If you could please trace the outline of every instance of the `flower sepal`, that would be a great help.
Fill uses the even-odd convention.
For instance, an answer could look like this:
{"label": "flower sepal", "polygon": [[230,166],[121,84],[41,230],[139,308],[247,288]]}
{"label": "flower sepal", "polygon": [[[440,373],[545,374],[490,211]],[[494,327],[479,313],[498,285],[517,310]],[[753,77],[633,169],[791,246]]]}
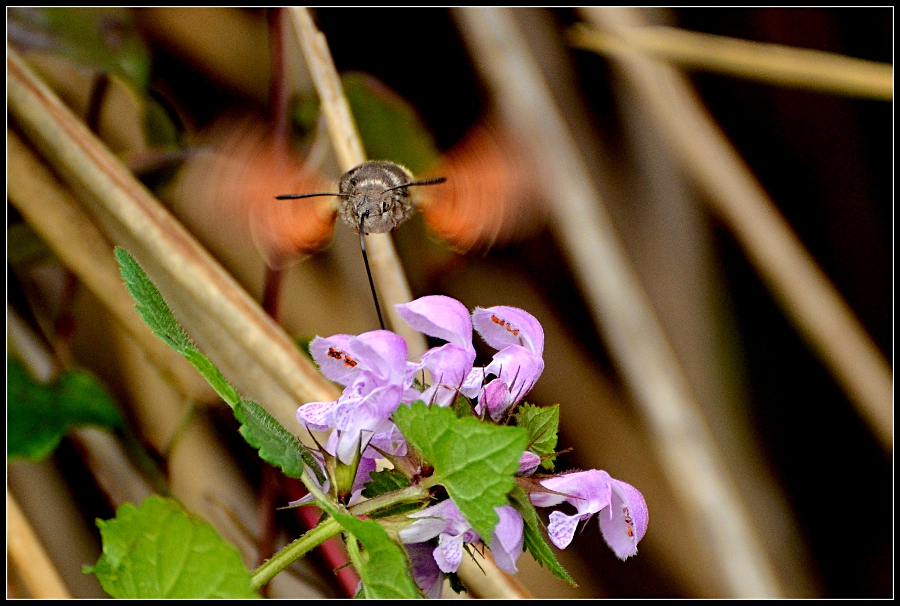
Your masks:
{"label": "flower sepal", "polygon": [[354,484],[358,471],[359,465],[361,458],[358,450],[353,460],[348,464],[343,463],[338,457],[326,456],[326,468],[332,481],[332,485],[336,494],[335,495],[339,502],[346,504],[349,500],[353,492]]}
{"label": "flower sepal", "polygon": [[401,456],[387,452],[370,443],[369,447],[378,453],[381,457],[390,462],[394,469],[411,481],[417,478],[425,477],[431,474],[432,470],[419,452],[415,448],[407,447],[407,454]]}

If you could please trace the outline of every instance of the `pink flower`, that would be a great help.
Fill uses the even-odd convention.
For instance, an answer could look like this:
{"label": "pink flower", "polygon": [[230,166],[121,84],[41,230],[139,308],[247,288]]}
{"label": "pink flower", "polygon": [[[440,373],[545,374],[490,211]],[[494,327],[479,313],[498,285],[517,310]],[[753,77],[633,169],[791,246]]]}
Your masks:
{"label": "pink flower", "polygon": [[415,401],[422,396],[412,386],[415,367],[407,362],[406,341],[390,331],[378,330],[356,336],[339,334],[328,338],[316,337],[310,345],[311,354],[327,378],[346,386],[340,398],[333,402],[310,402],[298,408],[297,415],[298,421],[311,429],[322,431],[334,429],[329,445],[332,451],[344,464],[350,464],[358,451],[364,451],[371,441],[381,445],[397,443],[398,454],[405,454],[405,441],[398,443],[396,428],[388,418],[401,403]]}
{"label": "pink flower", "polygon": [[622,561],[637,553],[637,545],[646,532],[649,519],[646,503],[641,493],[630,484],[611,478],[607,472],[599,470],[590,470],[556,476],[541,481],[541,485],[560,494],[541,492],[531,492],[530,499],[535,506],[545,507],[567,502],[576,508],[575,515],[568,515],[558,510],[551,512],[547,531],[551,541],[562,550],[572,541],[578,523],[598,513],[601,533],[609,546]]}
{"label": "pink flower", "polygon": [[[459,393],[471,398],[479,397],[477,411],[481,415],[486,409],[493,420],[498,420],[507,409],[520,401],[536,382],[544,367],[542,357],[544,338],[542,327],[533,316],[518,308],[503,306],[476,309],[470,317],[465,307],[458,301],[447,296],[436,295],[422,297],[410,303],[396,306],[398,313],[413,328],[429,336],[445,340],[447,344],[432,349],[422,355],[420,367],[429,370],[436,382],[422,394],[425,401],[444,406],[451,404]],[[498,350],[489,366],[473,368],[475,352],[472,342],[473,326],[490,346]],[[489,375],[497,377],[482,389],[482,385]]]}
{"label": "pink flower", "polygon": [[506,306],[496,306],[489,308],[477,308],[473,313],[473,325],[488,345],[499,350],[487,367],[474,369],[470,374],[464,387],[468,389],[479,386],[490,375],[497,377],[480,390],[476,412],[480,414],[488,413],[492,419],[499,420],[506,411],[520,402],[533,386],[543,371],[544,363],[542,359],[544,336],[540,323],[530,314],[520,309]]}
{"label": "pink flower", "polygon": [[533,474],[541,462],[541,458],[537,455],[529,451],[524,451],[520,458],[517,473],[521,475],[526,476]]}
{"label": "pink flower", "polygon": [[472,342],[472,324],[467,310],[459,301],[442,295],[435,295],[422,297],[409,303],[395,306],[398,313],[411,327],[429,336],[448,341],[445,345],[433,348],[423,354],[418,369],[424,368],[432,374],[435,383],[423,392],[422,399],[426,402],[444,406],[452,404],[472,368],[476,355]]}
{"label": "pink flower", "polygon": [[[447,573],[456,572],[461,562],[465,544],[481,541],[480,537],[462,515],[452,500],[449,499],[407,516],[416,520],[399,532],[400,538],[404,544],[416,544],[423,543],[437,537],[439,545],[432,550],[433,558],[442,572]],[[497,564],[501,569],[511,574],[517,573],[516,562],[523,550],[524,538],[524,523],[520,514],[508,504],[494,509],[500,517],[492,535],[489,546]]]}
{"label": "pink flower", "polygon": [[444,576],[433,556],[433,547],[427,543],[422,542],[405,545],[410,558],[412,575],[415,582],[428,599],[439,599],[442,594]]}

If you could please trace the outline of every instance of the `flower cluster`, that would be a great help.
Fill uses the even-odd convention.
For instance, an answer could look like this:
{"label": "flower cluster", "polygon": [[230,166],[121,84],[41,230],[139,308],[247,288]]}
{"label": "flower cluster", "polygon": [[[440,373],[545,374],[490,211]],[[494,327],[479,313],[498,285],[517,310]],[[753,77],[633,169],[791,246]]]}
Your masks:
{"label": "flower cluster", "polygon": [[[407,360],[407,344],[401,337],[389,331],[377,330],[356,336],[341,334],[326,338],[316,337],[310,344],[311,354],[325,376],[346,387],[337,402],[310,402],[298,408],[297,421],[311,429],[321,431],[334,430],[325,449],[348,466],[361,450],[363,458],[378,458],[377,450],[366,448],[370,444],[388,453],[402,455],[405,451],[405,442],[389,418],[400,404],[421,400],[440,406],[449,406],[459,394],[478,400],[477,414],[486,411],[495,421],[523,398],[543,371],[543,329],[534,317],[516,308],[500,306],[485,309],[477,308],[471,316],[460,302],[445,296],[427,296],[397,307],[398,314],[413,328],[429,336],[447,341],[444,345],[432,348],[421,355],[417,364]],[[476,353],[472,341],[473,325],[487,343],[498,350],[487,367],[474,367]],[[415,376],[422,370],[430,371],[434,383],[422,392],[413,387]],[[489,376],[496,377],[485,384]]]}
{"label": "flower cluster", "polygon": [[[405,456],[407,443],[390,417],[399,406],[420,400],[434,406],[449,406],[462,396],[476,402],[475,413],[498,423],[508,418],[542,374],[544,335],[540,323],[524,310],[503,306],[475,309],[471,315],[461,303],[447,296],[427,296],[396,307],[400,316],[414,329],[446,343],[424,352],[416,361],[409,361],[406,342],[394,333],[380,329],[355,336],[341,334],[312,340],[309,350],[325,376],[345,387],[337,401],[307,403],[297,410],[298,421],[310,429],[332,432],[323,450],[346,466],[355,465],[354,499],[382,454]],[[598,514],[602,536],[620,559],[634,555],[649,523],[644,497],[631,485],[612,478],[604,471],[590,470],[530,480],[530,498],[533,506],[550,507],[567,503],[576,509],[574,515],[552,510],[547,529],[551,542],[563,549],[572,541],[578,523]],[[495,508],[499,521],[488,540],[479,536],[449,498],[408,516],[408,524],[399,531],[400,540],[406,545],[416,582],[428,597],[439,597],[443,574],[458,571],[465,544],[487,543],[498,566],[509,573],[517,573],[516,562],[523,549],[523,518],[510,504]],[[486,366],[475,367],[476,353],[472,343],[473,327],[487,344],[497,351]],[[518,476],[529,476],[537,470],[542,458],[527,450],[521,455]],[[433,379],[429,387],[415,380],[425,370]]]}

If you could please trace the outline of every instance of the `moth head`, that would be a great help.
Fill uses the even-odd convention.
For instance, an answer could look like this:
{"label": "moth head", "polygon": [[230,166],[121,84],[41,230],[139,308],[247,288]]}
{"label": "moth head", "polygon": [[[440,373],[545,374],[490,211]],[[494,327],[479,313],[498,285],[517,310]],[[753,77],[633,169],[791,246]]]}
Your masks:
{"label": "moth head", "polygon": [[415,181],[408,170],[397,164],[385,161],[370,161],[353,168],[342,176],[338,192],[279,195],[277,199],[293,199],[320,196],[334,196],[340,198],[336,211],[350,227],[362,233],[383,233],[391,231],[407,220],[415,209],[409,191],[410,187],[438,184],[447,180],[443,177]]}

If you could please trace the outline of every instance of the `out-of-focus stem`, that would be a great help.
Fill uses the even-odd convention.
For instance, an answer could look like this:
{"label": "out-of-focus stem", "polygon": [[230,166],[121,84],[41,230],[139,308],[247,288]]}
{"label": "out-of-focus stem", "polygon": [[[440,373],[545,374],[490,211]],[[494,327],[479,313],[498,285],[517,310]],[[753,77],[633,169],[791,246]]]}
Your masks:
{"label": "out-of-focus stem", "polygon": [[569,30],[569,41],[576,46],[616,58],[627,57],[637,52],[656,59],[687,68],[696,68],[738,77],[808,90],[889,101],[893,98],[893,65],[821,51],[726,37],[663,26],[647,26],[628,28],[626,37],[610,30],[592,29],[578,23]]}
{"label": "out-of-focus stem", "polygon": [[552,202],[555,227],[588,303],[624,379],[642,413],[670,485],[692,523],[690,530],[714,552],[732,596],[777,596],[781,594],[775,572],[732,481],[726,471],[705,420],[693,396],[677,360],[617,236],[586,165],[547,86],[525,38],[508,9],[469,8],[454,12],[473,59],[488,85],[501,114],[527,145],[538,165],[545,198]]}
{"label": "out-of-focus stem", "polygon": [[258,306],[194,239],[124,167],[33,74],[12,49],[8,49],[8,95],[10,116],[74,191],[85,194],[80,201],[100,218],[107,233],[131,252],[157,284],[171,306],[214,361],[234,382],[238,389],[270,409],[270,413],[286,427],[295,427],[295,408],[308,401],[327,401],[337,399],[336,391],[299,351],[291,340]]}
{"label": "out-of-focus stem", "polygon": [[72,597],[50,559],[12,495],[7,489],[6,505],[7,511],[7,543],[9,555],[32,598],[68,599]]}
{"label": "out-of-focus stem", "polygon": [[187,397],[207,401],[215,396],[214,392],[190,364],[150,332],[134,308],[134,301],[125,288],[112,252],[112,245],[86,214],[72,195],[13,130],[7,128],[8,199],[30,226],[65,264],[101,301],[145,351],[149,359],[166,378]]}
{"label": "out-of-focus stem", "polygon": [[[635,53],[620,56],[623,75],[639,90],[652,110],[650,116],[687,173],[710,194],[706,198],[711,208],[731,229],[782,307],[833,374],[885,447],[892,451],[893,422],[892,371],[847,304],[801,243],[740,156],[727,140],[684,77],[672,68]],[[596,26],[609,28],[627,41],[637,30],[639,15],[633,11],[585,9],[585,14]]]}
{"label": "out-of-focus stem", "polygon": [[[321,107],[326,117],[333,145],[341,170],[346,171],[366,161],[365,153],[324,36],[316,28],[307,10],[295,7],[290,9],[300,42],[321,101]],[[380,296],[391,329],[406,339],[409,352],[414,355],[426,351],[427,344],[423,335],[409,327],[397,314],[394,305],[409,302],[412,297],[406,277],[389,234],[371,234],[366,237],[368,248],[368,255],[375,284]]]}

